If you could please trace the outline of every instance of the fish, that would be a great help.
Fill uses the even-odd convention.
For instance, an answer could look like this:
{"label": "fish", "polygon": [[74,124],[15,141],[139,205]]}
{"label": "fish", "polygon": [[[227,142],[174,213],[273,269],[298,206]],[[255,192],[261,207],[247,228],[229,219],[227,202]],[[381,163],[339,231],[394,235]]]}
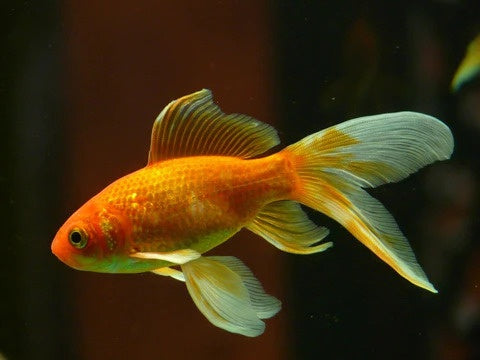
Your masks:
{"label": "fish", "polygon": [[51,244],[52,253],[67,265],[78,270],[108,273],[135,273],[150,272],[184,282],[196,306],[213,325],[233,333],[255,338],[265,331],[265,320],[272,317],[281,309],[281,302],[265,291],[261,283],[242,261],[232,256],[203,256],[207,252],[228,240],[242,228],[246,228],[282,251],[295,254],[314,254],[327,250],[333,243],[324,241],[330,230],[312,222],[302,208],[301,204],[333,218],[398,273],[413,284],[432,292],[437,292],[418,263],[408,242],[393,218],[380,202],[369,195],[365,189],[400,180],[434,161],[448,159],[452,154],[454,143],[452,134],[447,125],[432,116],[414,112],[400,112],[361,117],[343,122],[308,136],[297,142],[269,155],[260,156],[281,143],[274,127],[248,116],[236,113],[226,114],[214,103],[211,91],[204,89],[170,102],[157,117],[153,125],[147,166],[113,182],[73,213],[59,229]]}
{"label": "fish", "polygon": [[457,69],[452,80],[451,84],[451,88],[452,92],[458,92],[465,84],[469,82],[480,74],[480,34],[478,34],[469,44],[465,55]]}

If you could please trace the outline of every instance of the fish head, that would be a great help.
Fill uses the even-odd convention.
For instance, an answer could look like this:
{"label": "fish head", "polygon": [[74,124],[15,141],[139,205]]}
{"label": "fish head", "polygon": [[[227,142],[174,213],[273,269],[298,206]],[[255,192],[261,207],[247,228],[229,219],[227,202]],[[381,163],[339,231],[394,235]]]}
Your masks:
{"label": "fish head", "polygon": [[101,272],[112,272],[115,267],[115,263],[118,259],[118,253],[124,242],[124,234],[120,215],[109,212],[105,207],[99,206],[93,202],[88,202],[75,212],[60,228],[54,238],[51,245],[51,249],[58,259],[67,265],[78,270]]}

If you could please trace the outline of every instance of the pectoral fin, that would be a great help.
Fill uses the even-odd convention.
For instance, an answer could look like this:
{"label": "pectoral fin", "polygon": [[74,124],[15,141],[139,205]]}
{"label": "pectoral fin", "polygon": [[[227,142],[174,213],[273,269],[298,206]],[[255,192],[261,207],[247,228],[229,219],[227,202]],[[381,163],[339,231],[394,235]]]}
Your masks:
{"label": "pectoral fin", "polygon": [[277,299],[265,293],[259,282],[245,265],[239,260],[233,257],[202,257],[181,266],[185,277],[187,288],[196,305],[212,324],[228,331],[251,337],[257,336],[263,333],[266,324],[260,319],[272,317],[280,310],[281,304]]}
{"label": "pectoral fin", "polygon": [[169,262],[180,265],[196,259],[202,256],[197,251],[190,249],[180,249],[182,250],[177,250],[169,252],[139,252],[129,255],[132,257],[143,259],[152,259],[168,261]]}

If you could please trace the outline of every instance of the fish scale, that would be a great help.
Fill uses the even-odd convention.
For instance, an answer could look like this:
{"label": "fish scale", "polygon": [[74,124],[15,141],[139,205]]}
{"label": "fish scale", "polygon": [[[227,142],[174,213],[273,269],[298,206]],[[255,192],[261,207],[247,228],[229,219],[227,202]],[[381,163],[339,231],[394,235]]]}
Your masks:
{"label": "fish scale", "polygon": [[180,247],[190,247],[203,253],[219,243],[212,240],[207,248],[201,244],[203,239],[217,233],[236,232],[253,218],[260,208],[266,203],[288,197],[294,185],[293,176],[287,176],[286,160],[279,154],[260,159],[248,160],[216,156],[186,158],[154,164],[117,180],[98,195],[98,202],[105,202],[119,212],[124,213],[132,225],[131,232],[126,232],[127,241],[125,245],[140,251],[167,251]]}

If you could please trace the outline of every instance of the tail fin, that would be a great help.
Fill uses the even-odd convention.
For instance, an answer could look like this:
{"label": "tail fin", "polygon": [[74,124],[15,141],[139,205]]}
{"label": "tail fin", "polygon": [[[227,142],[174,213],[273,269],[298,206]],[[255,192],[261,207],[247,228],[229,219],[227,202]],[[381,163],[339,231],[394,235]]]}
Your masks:
{"label": "tail fin", "polygon": [[448,127],[437,119],[423,114],[410,112],[401,112],[363,117],[347,121],[309,136],[283,150],[292,160],[299,177],[299,185],[295,195],[296,200],[329,216],[337,221],[372,251],[401,275],[414,284],[432,292],[437,292],[424,273],[406,239],[393,218],[380,203],[361,188],[373,187],[389,182],[396,182],[432,162],[449,158],[453,150],[453,137]]}

